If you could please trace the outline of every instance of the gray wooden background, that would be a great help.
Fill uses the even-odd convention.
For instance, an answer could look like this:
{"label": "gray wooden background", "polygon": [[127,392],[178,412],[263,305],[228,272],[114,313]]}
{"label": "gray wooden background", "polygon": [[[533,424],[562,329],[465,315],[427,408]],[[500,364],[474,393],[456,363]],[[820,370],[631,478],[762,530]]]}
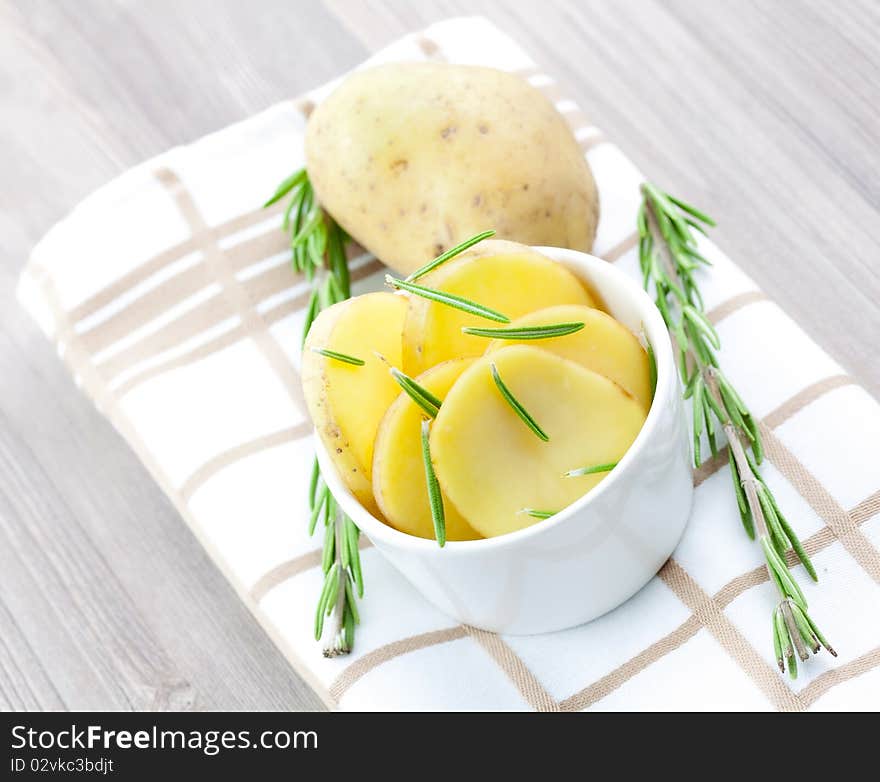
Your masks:
{"label": "gray wooden background", "polygon": [[320,702],[287,666],[120,438],[79,394],[52,350],[13,298],[16,278],[34,242],[85,194],[134,163],[249,115],[337,75],[397,36],[451,15],[483,13],[520,40],[653,179],[719,218],[718,241],[809,333],[875,394],[880,390],[880,262],[880,153],[880,13],[876,2],[674,0],[495,2],[488,0],[324,0],[320,3],[289,0],[0,0],[0,709],[320,709]]}

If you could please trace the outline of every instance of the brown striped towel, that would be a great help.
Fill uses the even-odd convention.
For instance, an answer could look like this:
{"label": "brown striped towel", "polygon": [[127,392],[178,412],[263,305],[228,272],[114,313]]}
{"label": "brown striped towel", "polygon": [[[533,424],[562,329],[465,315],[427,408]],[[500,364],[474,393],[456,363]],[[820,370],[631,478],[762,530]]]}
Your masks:
{"label": "brown striped towel", "polygon": [[[696,505],[685,538],[656,578],[621,608],[585,626],[545,636],[505,637],[457,625],[429,605],[371,548],[365,547],[366,596],[354,654],[325,660],[311,637],[313,609],[321,581],[317,539],[308,538],[303,508],[312,452],[310,430],[300,389],[298,346],[308,288],[291,270],[278,212],[258,209],[281,177],[301,164],[305,116],[333,85],[287,103],[132,169],[84,201],[37,245],[21,279],[20,298],[53,341],[79,384],[126,438],[279,647],[329,704],[345,709],[769,709],[784,710],[877,708],[880,698],[880,485],[875,450],[880,438],[880,407],[708,240],[701,249],[715,263],[702,280],[707,305],[724,343],[722,362],[763,424],[769,460],[765,476],[796,526],[821,576],[818,588],[796,570],[815,616],[841,655],[816,657],[793,683],[778,675],[772,658],[769,618],[775,595],[761,566],[760,550],[742,532],[724,454],[695,471]],[[442,59],[514,70],[551,96],[583,147],[599,184],[602,216],[594,252],[637,276],[634,227],[641,175],[517,45],[481,18],[446,21],[394,43],[371,61]],[[380,263],[363,254],[351,259],[356,293],[379,286]]]}

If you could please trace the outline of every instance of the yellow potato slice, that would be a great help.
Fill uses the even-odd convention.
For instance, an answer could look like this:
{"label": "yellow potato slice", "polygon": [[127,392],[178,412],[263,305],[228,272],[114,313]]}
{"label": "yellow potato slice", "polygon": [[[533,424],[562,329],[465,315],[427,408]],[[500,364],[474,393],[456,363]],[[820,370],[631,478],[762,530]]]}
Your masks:
{"label": "yellow potato slice", "polygon": [[[316,429],[342,478],[359,501],[372,511],[377,508],[372,494],[371,471],[374,441],[381,419],[400,391],[400,387],[390,375],[387,366],[374,353],[379,352],[393,365],[401,363],[401,336],[407,305],[404,297],[386,292],[377,292],[359,296],[334,305],[321,313],[313,323],[304,347],[302,362],[302,382],[307,405]],[[355,366],[315,353],[312,348],[329,350],[355,357],[365,362],[363,366]]]}
{"label": "yellow potato slice", "polygon": [[[558,513],[604,479],[606,473],[570,478],[562,474],[573,469],[619,461],[638,434],[646,415],[640,404],[604,376],[539,348],[516,344],[476,360],[460,377],[445,398],[432,428],[430,443],[433,463],[442,490],[473,528],[488,538],[536,524],[537,519],[522,512],[526,508]],[[511,393],[550,438],[546,443],[533,433],[501,395],[490,372],[492,362]]]}
{"label": "yellow potato slice", "polygon": [[[484,242],[419,279],[417,284],[455,294],[499,312],[512,320],[533,311],[557,304],[576,304],[595,307],[594,299],[581,282],[564,267],[524,245],[506,241],[495,240]],[[491,327],[503,325],[415,295],[411,294],[404,332],[404,370],[411,375],[416,375],[442,361],[456,358],[481,355],[486,349],[486,339],[463,334],[461,328],[465,326]]]}
{"label": "yellow potato slice", "polygon": [[[372,476],[374,496],[387,522],[400,531],[423,538],[434,539],[435,535],[429,500],[421,447],[421,423],[425,413],[406,393],[401,393],[391,405],[382,420],[375,441]],[[439,364],[416,378],[417,382],[442,400],[463,371],[472,363],[474,359],[458,359]],[[444,504],[447,539],[451,541],[477,539],[483,537],[471,527],[448,499],[444,497]]]}
{"label": "yellow potato slice", "polygon": [[575,322],[582,322],[586,325],[582,330],[564,336],[538,340],[517,340],[497,339],[490,342],[486,350],[489,354],[515,344],[525,344],[543,349],[575,362],[604,376],[618,384],[647,410],[652,402],[648,354],[634,335],[611,316],[595,308],[573,305],[558,305],[527,314],[513,322],[512,327],[545,325]]}

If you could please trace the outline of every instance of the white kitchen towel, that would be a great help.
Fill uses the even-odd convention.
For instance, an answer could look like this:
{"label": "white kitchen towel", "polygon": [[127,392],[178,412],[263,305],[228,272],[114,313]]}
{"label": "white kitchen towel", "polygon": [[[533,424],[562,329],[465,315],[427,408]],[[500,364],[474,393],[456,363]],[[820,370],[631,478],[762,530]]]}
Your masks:
{"label": "white kitchen towel", "polygon": [[[880,703],[880,492],[876,453],[880,437],[880,407],[708,240],[701,248],[715,266],[700,272],[705,301],[723,342],[722,364],[764,425],[768,460],[764,474],[815,561],[821,582],[816,587],[797,569],[813,614],[841,655],[814,657],[794,683],[779,675],[773,660],[769,622],[775,594],[761,566],[761,551],[742,532],[725,458],[711,461],[695,472],[695,507],[685,537],[659,575],[618,610],[577,629],[534,637],[498,636],[458,625],[425,602],[373,548],[363,549],[366,592],[353,654],[326,660],[312,637],[312,614],[321,582],[318,537],[307,537],[306,495],[313,445],[299,383],[299,344],[308,287],[291,269],[277,208],[266,213],[258,208],[282,177],[303,164],[302,136],[309,111],[332,84],[137,166],[89,197],[41,240],[22,276],[19,298],[51,338],[81,386],[130,443],[238,592],[291,662],[331,706],[347,709],[875,709]],[[480,17],[445,21],[397,42],[369,61],[435,59],[492,66],[519,73],[547,94],[570,123],[594,172],[602,204],[595,253],[637,277],[634,228],[641,174],[519,46]],[[352,259],[355,293],[381,286],[381,265],[367,255]]]}

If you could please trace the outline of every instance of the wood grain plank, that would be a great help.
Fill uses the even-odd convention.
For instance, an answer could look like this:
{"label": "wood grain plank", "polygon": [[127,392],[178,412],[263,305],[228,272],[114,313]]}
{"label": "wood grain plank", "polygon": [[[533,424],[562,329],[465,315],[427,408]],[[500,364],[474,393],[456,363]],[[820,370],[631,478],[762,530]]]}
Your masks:
{"label": "wood grain plank", "polygon": [[31,710],[56,711],[65,708],[62,699],[46,670],[41,664],[28,640],[23,634],[17,621],[6,605],[0,602],[0,711],[24,711]]}
{"label": "wood grain plank", "polygon": [[[315,709],[323,707],[259,627],[118,435],[77,391],[55,353],[14,301],[14,282],[31,246],[52,224],[92,189],[139,160],[242,118],[328,78],[366,54],[318,4],[300,10],[275,2],[258,14],[239,3],[151,3],[149,8],[106,2],[0,2],[0,100],[4,121],[0,127],[0,227],[4,236],[0,256],[0,532],[0,708],[94,708]],[[279,160],[280,176],[290,163]]]}

